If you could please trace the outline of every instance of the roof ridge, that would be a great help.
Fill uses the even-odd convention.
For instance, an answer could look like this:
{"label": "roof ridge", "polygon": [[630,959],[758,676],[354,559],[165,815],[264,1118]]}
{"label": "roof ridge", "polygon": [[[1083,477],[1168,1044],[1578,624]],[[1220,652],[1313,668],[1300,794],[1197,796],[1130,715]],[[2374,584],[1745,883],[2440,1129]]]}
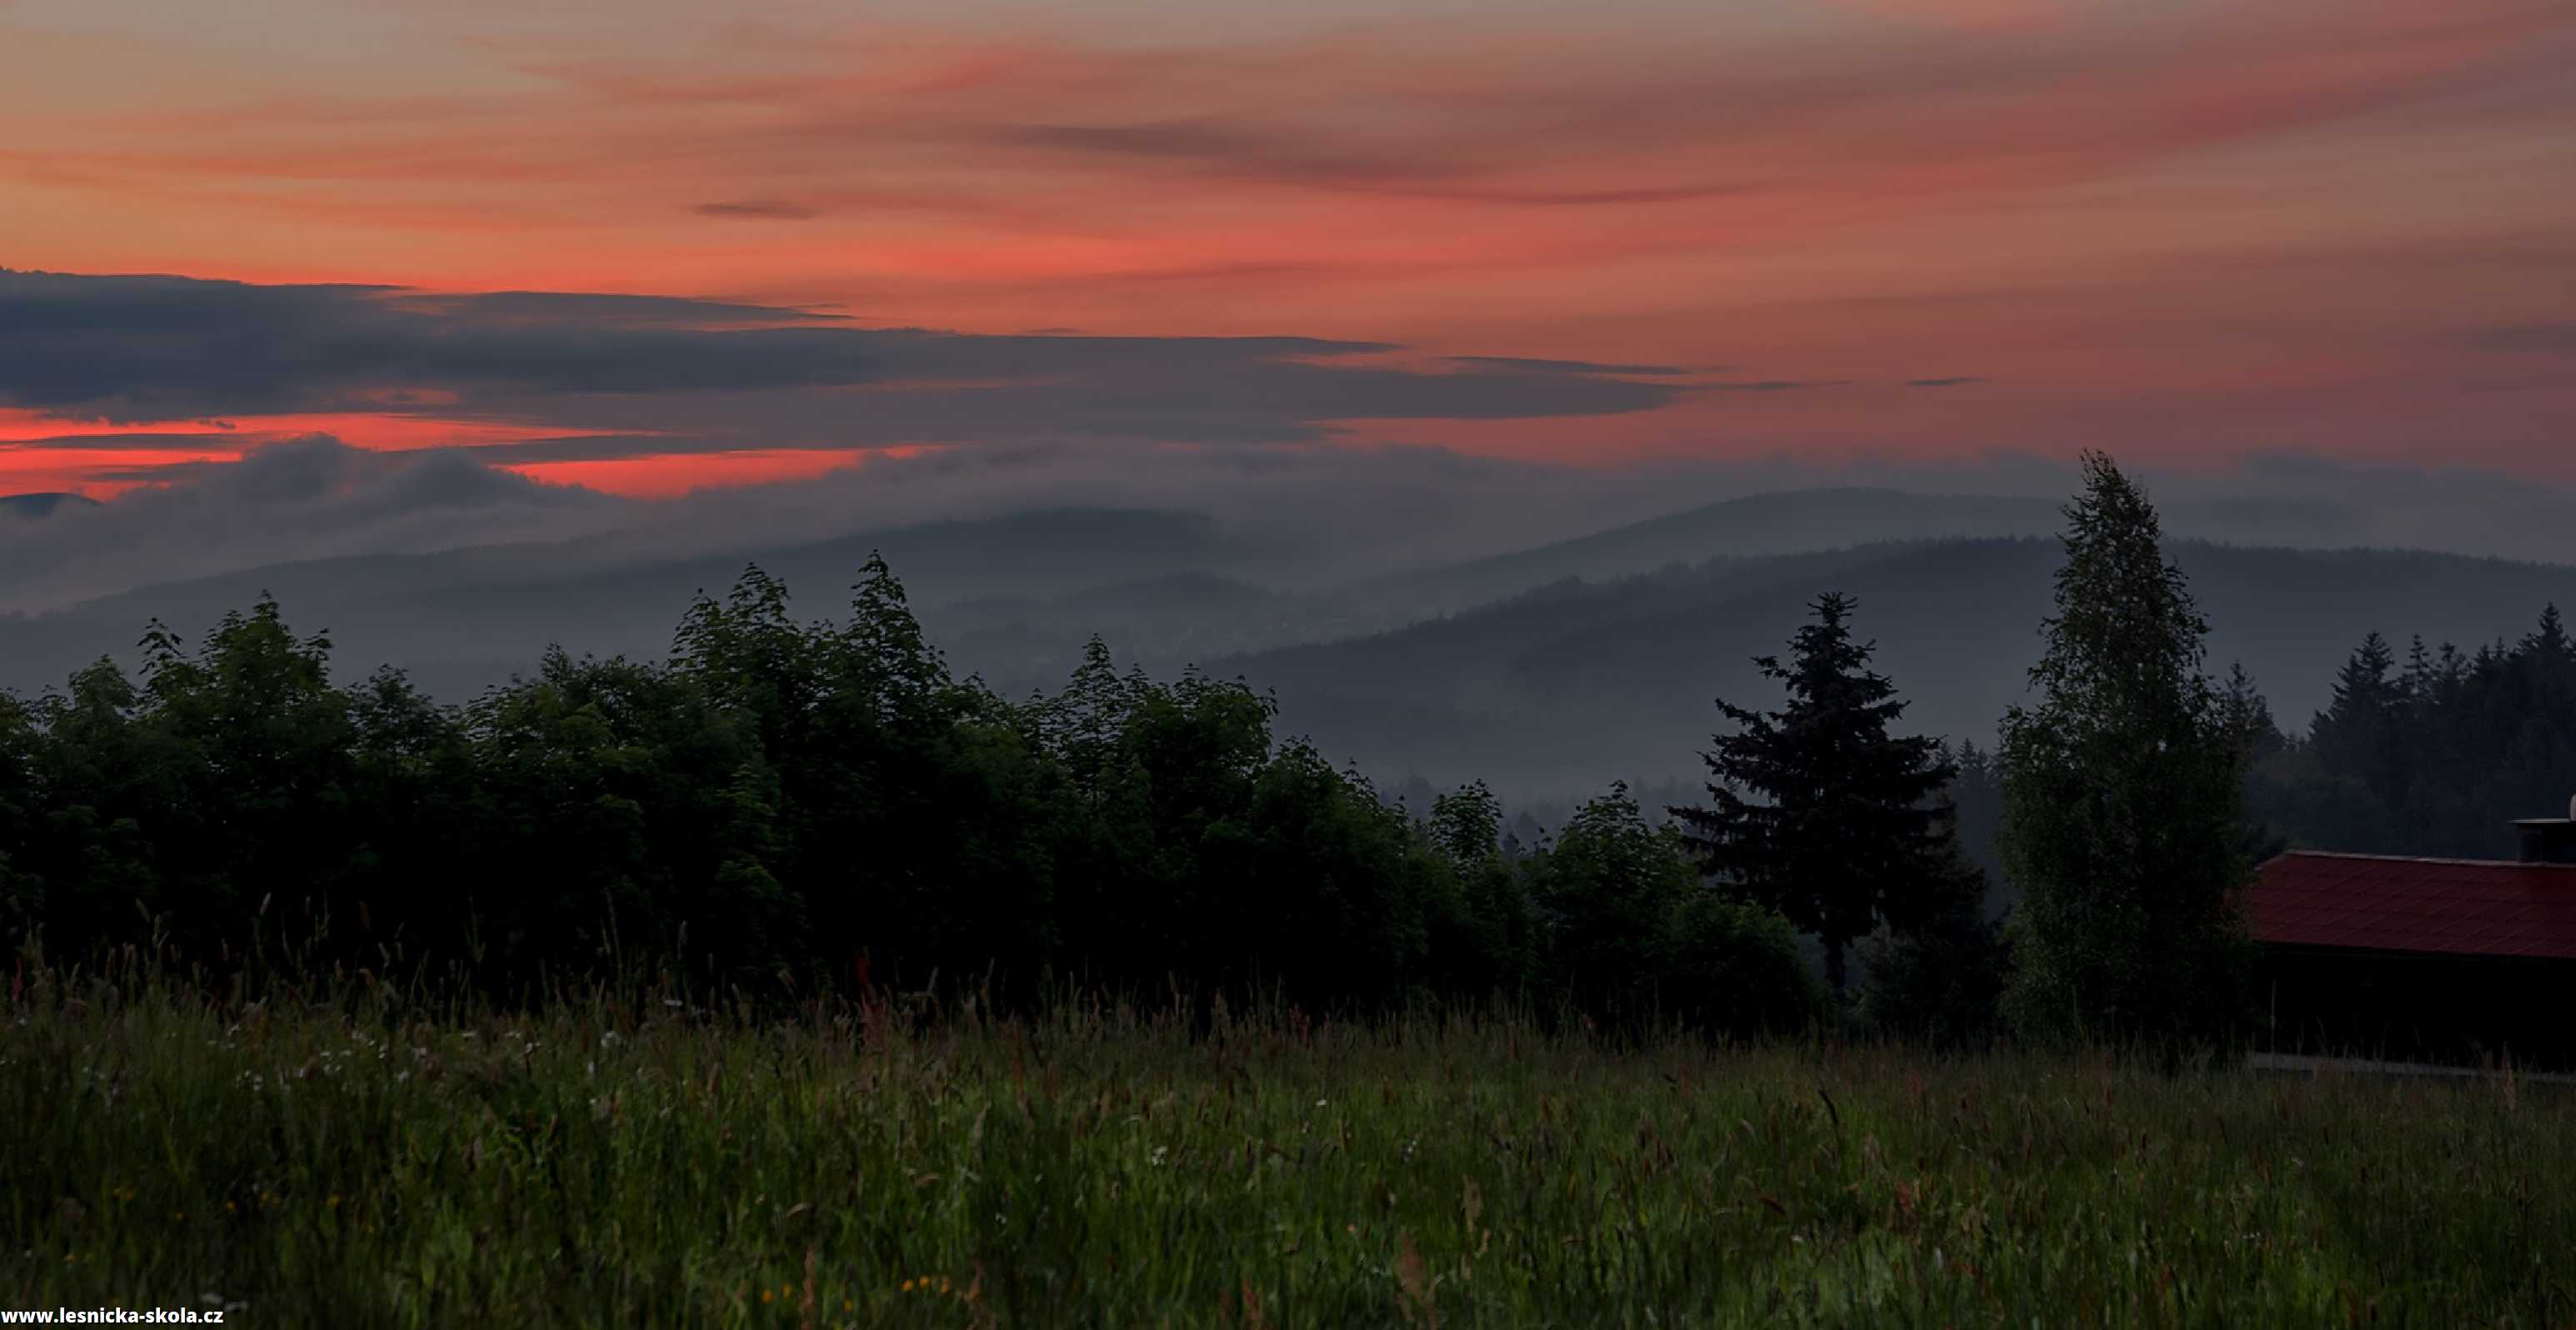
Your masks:
{"label": "roof ridge", "polygon": [[2414,863],[2518,869],[2576,870],[2576,864],[2526,862],[2517,860],[2454,858],[2443,857],[2394,855],[2302,849],[2291,849],[2274,856],[2275,860],[2288,857],[2321,858],[2401,863]]}

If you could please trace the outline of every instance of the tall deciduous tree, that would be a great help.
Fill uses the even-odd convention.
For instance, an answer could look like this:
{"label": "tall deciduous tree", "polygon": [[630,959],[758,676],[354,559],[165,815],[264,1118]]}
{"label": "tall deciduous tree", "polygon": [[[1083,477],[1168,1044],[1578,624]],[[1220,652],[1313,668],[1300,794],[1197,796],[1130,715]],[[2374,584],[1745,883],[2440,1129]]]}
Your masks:
{"label": "tall deciduous tree", "polygon": [[2084,490],[2066,511],[2065,561],[2056,578],[2056,613],[2043,623],[2047,650],[2030,675],[2039,699],[2004,716],[2001,751],[2005,788],[2003,861],[2025,896],[2014,917],[2015,975],[2005,1008],[2018,1029],[2044,1036],[2086,1033],[2156,1041],[2224,1035],[2242,1013],[2245,943],[2234,905],[2249,871],[2241,841],[2241,723],[2204,670],[2206,625],[2179,570],[2164,557],[2157,514],[2143,491],[2102,454],[2084,455]]}
{"label": "tall deciduous tree", "polygon": [[1906,706],[1890,680],[1868,668],[1875,644],[1854,639],[1848,621],[1855,604],[1837,592],[1812,602],[1815,621],[1797,630],[1787,665],[1774,656],[1756,660],[1763,674],[1785,685],[1787,705],[1774,713],[1717,703],[1737,732],[1716,737],[1705,757],[1711,806],[1674,809],[1708,873],[1823,940],[1829,981],[1838,1000],[1846,989],[1845,948],[1884,921],[1908,922],[1931,905],[1960,870],[1953,850],[1954,814],[1941,794],[1956,772],[1938,739],[1890,735]]}

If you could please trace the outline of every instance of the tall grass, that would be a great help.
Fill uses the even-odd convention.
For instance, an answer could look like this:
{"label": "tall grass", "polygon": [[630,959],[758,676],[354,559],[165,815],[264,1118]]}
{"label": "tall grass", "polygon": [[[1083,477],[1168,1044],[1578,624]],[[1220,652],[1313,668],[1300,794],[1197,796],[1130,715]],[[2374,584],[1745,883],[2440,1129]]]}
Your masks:
{"label": "tall grass", "polygon": [[795,1021],[707,1010],[678,995],[603,992],[531,1013],[415,1002],[379,990],[243,1002],[130,972],[80,978],[21,961],[0,1035],[0,1307],[235,1305],[234,1323],[262,1326],[519,1324],[985,1326],[2372,1325],[2565,1327],[2576,1318],[2576,1107],[2565,1092],[2527,1085],[2275,1079],[2025,1055],[1948,1058],[1894,1048],[1716,1048],[1678,1037],[1620,1046],[1510,1018],[1415,1016],[1364,1027],[1282,1013],[1182,1022],[1071,1000],[1030,1021],[961,1012],[924,1024],[870,1005],[817,1002]]}

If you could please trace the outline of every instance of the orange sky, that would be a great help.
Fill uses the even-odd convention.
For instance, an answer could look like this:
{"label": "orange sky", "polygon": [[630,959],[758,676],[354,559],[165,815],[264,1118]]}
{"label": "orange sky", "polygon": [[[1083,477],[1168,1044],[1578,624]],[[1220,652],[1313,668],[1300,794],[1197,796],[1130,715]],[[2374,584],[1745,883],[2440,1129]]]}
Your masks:
{"label": "orange sky", "polygon": [[[2182,0],[1858,0],[1835,4],[1314,4],[949,5],[446,4],[282,0],[135,16],[67,0],[19,0],[0,20],[0,266],[60,272],[690,296],[834,312],[862,326],[1147,337],[1290,335],[1405,344],[1414,356],[1516,356],[1680,367],[1696,388],[1652,409],[1487,420],[1347,418],[1336,437],[1573,461],[1760,454],[1944,456],[2101,443],[2181,464],[2274,450],[2477,465],[2573,479],[2562,422],[2576,416],[2576,81],[2576,6],[2556,0]],[[367,447],[467,446],[637,429],[630,412],[391,409],[166,422],[7,399],[0,382],[0,493],[64,487],[107,495],[161,468],[316,431]],[[508,463],[534,475],[640,495],[802,477],[906,440],[840,438],[827,426],[635,457]]]}

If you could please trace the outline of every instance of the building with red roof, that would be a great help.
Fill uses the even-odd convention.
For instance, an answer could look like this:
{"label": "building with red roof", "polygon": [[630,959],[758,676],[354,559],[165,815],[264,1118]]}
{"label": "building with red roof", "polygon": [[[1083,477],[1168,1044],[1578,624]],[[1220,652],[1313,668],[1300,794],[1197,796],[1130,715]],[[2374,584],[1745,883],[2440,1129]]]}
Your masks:
{"label": "building with red roof", "polygon": [[2576,817],[2517,821],[2522,853],[2513,861],[2433,859],[2301,851],[2282,853],[2261,866],[2244,902],[2250,930],[2263,949],[2260,992],[2275,1051],[2404,1060],[2554,1065],[2576,1063],[2576,876]]}

